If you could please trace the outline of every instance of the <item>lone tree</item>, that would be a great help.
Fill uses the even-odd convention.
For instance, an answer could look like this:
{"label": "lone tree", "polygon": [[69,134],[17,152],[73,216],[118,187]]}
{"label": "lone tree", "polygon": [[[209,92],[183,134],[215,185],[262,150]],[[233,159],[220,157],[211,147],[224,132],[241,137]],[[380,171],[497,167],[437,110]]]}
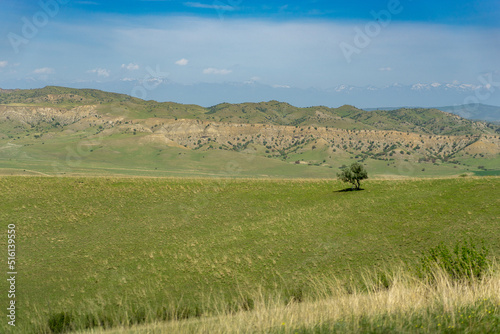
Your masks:
{"label": "lone tree", "polygon": [[368,176],[367,172],[363,166],[359,163],[355,162],[349,167],[344,168],[340,174],[337,174],[338,178],[344,182],[352,183],[356,190],[360,190],[360,181],[368,178]]}

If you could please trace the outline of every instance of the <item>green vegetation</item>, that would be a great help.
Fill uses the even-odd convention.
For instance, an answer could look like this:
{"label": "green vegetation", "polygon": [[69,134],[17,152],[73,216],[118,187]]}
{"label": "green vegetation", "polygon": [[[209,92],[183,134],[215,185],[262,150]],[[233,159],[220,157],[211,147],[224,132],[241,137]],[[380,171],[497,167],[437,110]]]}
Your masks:
{"label": "green vegetation", "polygon": [[[72,132],[59,129],[44,134],[39,138],[35,138],[37,132],[26,131],[23,136],[0,139],[0,175],[130,175],[162,177],[167,176],[211,176],[293,178],[330,178],[344,165],[350,165],[355,161],[360,161],[370,172],[370,177],[380,178],[389,177],[433,177],[480,173],[484,175],[498,175],[499,171],[495,169],[500,161],[500,156],[469,158],[462,163],[452,162],[418,160],[415,152],[412,160],[407,160],[408,155],[380,157],[359,157],[355,150],[348,152],[323,145],[314,142],[298,145],[287,154],[286,158],[277,156],[269,158],[264,145],[254,143],[239,151],[225,148],[219,149],[210,148],[208,144],[199,149],[171,146],[150,139],[146,133],[133,134],[129,133],[92,133],[92,129]],[[487,170],[477,170],[477,165],[483,165]]]}
{"label": "green vegetation", "polygon": [[[363,192],[335,192],[343,188],[340,181],[121,178],[107,177],[85,178],[1,177],[0,182],[0,214],[4,230],[10,224],[16,224],[17,245],[20,257],[18,291],[18,331],[23,332],[89,328],[151,323],[158,321],[190,318],[189,322],[171,322],[172,326],[195,326],[200,316],[218,315],[239,323],[260,310],[272,318],[271,305],[298,312],[322,298],[334,304],[343,299],[354,305],[365,292],[377,299],[378,292],[404,296],[391,288],[397,286],[391,272],[374,274],[373,289],[363,281],[364,274],[376,267],[399,266],[402,262],[417,265],[421,256],[441,242],[451,246],[464,239],[483,240],[492,258],[500,254],[498,190],[500,179],[493,177],[387,181],[367,180]],[[394,315],[408,325],[438,326],[428,318],[438,315],[440,302],[419,304],[410,298],[408,305],[424,305],[422,309],[394,312],[395,306],[385,308],[388,313],[366,314],[364,322],[386,325]],[[458,313],[467,310],[482,312],[470,327],[473,331],[498,316],[498,298],[483,304],[471,297],[462,303],[446,309],[450,327]],[[318,315],[310,324],[297,323],[291,330],[300,330],[305,324],[310,331],[316,326],[339,326],[343,316]],[[337,297],[328,286],[318,287],[323,278],[342,283]],[[291,318],[273,318],[278,332],[282,322],[289,323]],[[6,305],[7,295],[0,296],[0,304]],[[422,289],[432,294],[436,286]],[[5,332],[9,329],[2,322],[0,331]],[[6,239],[1,239],[0,246],[5,248]],[[483,315],[485,309],[494,315]]]}
{"label": "green vegetation", "polygon": [[433,273],[436,266],[440,268],[449,275],[452,279],[459,280],[465,280],[469,281],[481,279],[487,270],[491,265],[488,261],[488,251],[483,244],[482,249],[477,249],[473,241],[465,241],[456,244],[452,251],[443,243],[435,247],[431,248],[428,254],[421,258],[421,266],[419,269],[420,274],[429,279],[434,279]]}
{"label": "green vegetation", "polygon": [[[468,284],[458,283],[452,279],[444,272],[438,269],[434,270],[433,274],[437,279],[431,284],[416,277],[401,269],[389,272],[382,271],[388,278],[390,285],[381,289],[377,276],[369,273],[364,275],[362,288],[343,282],[325,278],[310,278],[315,287],[313,294],[303,295],[300,301],[284,303],[280,294],[266,297],[258,293],[253,296],[252,309],[243,309],[238,312],[230,312],[220,307],[213,314],[187,319],[174,319],[167,322],[134,325],[129,328],[107,330],[105,329],[92,330],[91,333],[132,333],[136,334],[149,333],[239,333],[243,332],[260,333],[383,333],[496,333],[500,328],[500,298],[497,291],[500,283],[500,276],[493,270],[499,267],[491,267],[486,276],[480,281],[473,281]],[[84,330],[77,333],[90,333]]]}
{"label": "green vegetation", "polygon": [[338,178],[342,181],[347,183],[351,183],[356,190],[360,190],[361,181],[368,178],[367,172],[362,164],[357,163],[353,163],[351,166],[344,168],[340,174],[338,174]]}
{"label": "green vegetation", "polygon": [[333,108],[318,106],[306,108],[299,108],[286,103],[274,101],[255,103],[232,104],[224,103],[208,108],[192,105],[185,105],[169,102],[161,103],[153,101],[146,101],[121,94],[105,92],[93,89],[78,89],[50,86],[41,89],[21,90],[0,90],[0,104],[22,106],[52,106],[60,108],[71,108],[84,105],[97,105],[99,112],[105,115],[123,116],[129,119],[159,118],[174,119],[178,118],[203,120],[230,123],[266,124],[278,125],[299,126],[327,126],[341,129],[356,130],[383,130],[409,132],[431,135],[475,135],[487,133],[494,134],[495,129],[486,128],[482,122],[476,122],[464,119],[457,120],[456,116],[436,109],[408,108],[387,111],[383,110],[365,111],[349,105]]}
{"label": "green vegetation", "polygon": [[[249,332],[294,333],[359,332],[498,332],[499,326],[498,266],[494,261],[500,253],[499,210],[500,139],[495,125],[467,120],[433,109],[406,109],[366,112],[351,106],[298,108],[278,101],[219,105],[211,107],[154,102],[96,90],[47,87],[34,90],[0,90],[0,176],[0,186],[0,221],[4,229],[15,223],[18,260],[16,331],[25,333],[106,332]],[[359,188],[369,169],[371,179],[363,183],[364,192],[342,192],[342,182],[331,178],[341,169],[340,179]],[[5,322],[0,324],[1,333],[12,330]],[[476,248],[473,240],[484,240],[484,248]],[[0,304],[7,305],[7,294],[0,294]],[[0,240],[0,247],[6,248],[6,238]],[[7,280],[0,285],[7,292]]]}
{"label": "green vegetation", "polygon": [[191,105],[140,100],[129,96],[87,89],[73,89],[61,87],[46,87],[42,89],[0,91],[0,174],[83,175],[204,176],[275,177],[320,178],[329,177],[342,166],[360,162],[369,169],[372,177],[428,177],[460,175],[499,175],[500,139],[494,128],[484,123],[469,121],[437,110],[425,109],[404,109],[392,111],[363,111],[349,105],[336,108],[317,107],[299,108],[278,101],[238,104],[222,104],[209,108]]}

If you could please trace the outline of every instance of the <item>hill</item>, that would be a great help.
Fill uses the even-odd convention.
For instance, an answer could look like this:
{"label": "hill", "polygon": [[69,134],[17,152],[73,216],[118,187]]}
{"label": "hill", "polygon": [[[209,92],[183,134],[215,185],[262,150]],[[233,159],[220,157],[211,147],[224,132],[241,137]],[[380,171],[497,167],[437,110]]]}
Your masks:
{"label": "hill", "polygon": [[467,105],[449,106],[441,107],[437,108],[437,109],[453,113],[458,115],[464,118],[477,120],[481,120],[491,122],[500,122],[500,107],[496,106],[481,104],[469,104]]}
{"label": "hill", "polygon": [[[433,108],[458,115],[461,117],[472,120],[476,120],[488,122],[500,122],[500,107],[478,103],[479,104],[469,104],[449,106],[437,107]],[[362,109],[368,111],[383,110],[393,110],[402,109],[399,107],[381,107],[377,108],[364,108]],[[494,128],[494,127],[498,128],[499,127],[492,124],[491,127]]]}
{"label": "hill", "polygon": [[84,105],[97,105],[99,114],[106,115],[120,116],[127,115],[130,119],[155,117],[168,119],[175,118],[207,120],[218,122],[303,126],[307,125],[328,126],[344,129],[355,129],[407,131],[424,134],[443,135],[479,134],[491,132],[486,130],[484,124],[463,119],[452,114],[435,109],[413,108],[402,108],[394,110],[378,110],[366,111],[347,105],[337,108],[331,108],[319,106],[306,108],[298,108],[286,103],[275,101],[256,103],[230,104],[224,103],[208,108],[192,105],[185,105],[171,102],[161,103],[153,101],[146,101],[121,94],[105,92],[93,89],[76,89],[50,86],[41,89],[25,90],[0,90],[0,104],[13,106],[20,105],[26,105],[40,107],[52,107],[66,109]]}
{"label": "hill", "polygon": [[[64,312],[78,329],[134,323],[152,323],[168,319],[171,307],[178,318],[195,317],[220,310],[231,314],[240,307],[251,307],[249,298],[261,293],[264,297],[277,296],[281,305],[287,305],[291,298],[307,298],[320,288],[313,283],[323,276],[348,284],[350,276],[357,283],[362,283],[361,273],[388,265],[398,265],[403,261],[413,263],[430,248],[443,242],[449,246],[462,239],[484,240],[492,256],[500,256],[500,230],[498,226],[500,177],[409,180],[367,180],[361,192],[339,192],[345,186],[338,181],[276,180],[257,180],[85,177],[0,177],[0,210],[4,229],[15,223],[19,258],[18,306],[16,333],[48,333],[49,320]],[[0,304],[8,305],[7,293],[0,295]],[[7,321],[0,323],[0,332],[7,333]],[[7,238],[0,238],[0,247],[7,249]],[[213,306],[210,298],[220,299],[222,304]],[[2,287],[8,291],[7,281],[3,280]],[[444,313],[436,311],[436,317]]]}
{"label": "hill", "polygon": [[337,108],[318,107],[300,108],[277,101],[237,104],[224,103],[209,108],[166,102],[145,101],[125,95],[90,89],[75,89],[49,86],[42,89],[28,90],[1,90],[0,95],[0,166],[5,172],[23,171],[48,174],[69,173],[118,173],[161,176],[170,175],[211,175],[301,177],[332,177],[339,168],[356,160],[364,162],[375,175],[420,176],[455,175],[466,172],[498,174],[500,140],[494,125],[465,119],[453,114],[434,109],[408,109],[364,111],[348,105]]}

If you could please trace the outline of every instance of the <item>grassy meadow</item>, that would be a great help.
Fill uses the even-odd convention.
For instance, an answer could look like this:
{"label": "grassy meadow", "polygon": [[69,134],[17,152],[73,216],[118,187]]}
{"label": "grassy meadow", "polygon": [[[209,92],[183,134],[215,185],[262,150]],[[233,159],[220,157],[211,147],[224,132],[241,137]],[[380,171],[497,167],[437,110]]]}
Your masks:
{"label": "grassy meadow", "polygon": [[[66,323],[65,329],[100,331],[99,326],[118,328],[122,325],[143,324],[138,332],[171,332],[163,326],[173,326],[170,331],[199,332],[208,323],[199,321],[256,324],[263,316],[268,327],[250,327],[244,332],[323,333],[333,326],[338,332],[363,330],[362,320],[369,325],[403,322],[394,327],[394,332],[419,323],[423,331],[437,325],[429,320],[439,307],[473,316],[474,312],[487,313],[486,324],[499,320],[499,301],[490,296],[492,291],[498,291],[498,275],[485,282],[463,286],[443,283],[441,287],[472,292],[464,304],[448,303],[439,287],[430,289],[420,284],[410,273],[394,274],[394,289],[379,291],[366,284],[367,272],[377,277],[377,270],[412,266],[424,252],[442,242],[450,246],[463,239],[483,240],[492,258],[500,255],[500,177],[429,179],[369,180],[362,183],[363,191],[342,192],[346,185],[334,180],[278,180],[187,178],[48,177],[0,176],[0,221],[5,232],[9,224],[16,224],[16,245],[18,253],[18,314],[16,332],[51,333],[51,321]],[[420,304],[409,301],[394,314],[394,306],[380,307],[380,313],[364,312],[361,322],[342,324],[351,309],[361,308],[363,301],[351,299],[356,295],[392,300],[404,291],[411,291],[415,298],[429,294],[436,297],[433,304]],[[348,306],[334,315],[318,310],[338,301]],[[319,313],[308,322],[300,320],[308,304]],[[4,320],[0,325],[0,333],[10,330]],[[1,293],[0,305],[7,305],[7,296]],[[6,238],[1,238],[0,247],[6,248]],[[162,320],[186,319],[165,324]],[[5,280],[1,286],[4,292],[8,290]],[[480,293],[486,285],[489,292]]]}
{"label": "grassy meadow", "polygon": [[[249,150],[242,152],[204,148],[196,150],[142,142],[147,138],[147,134],[116,134],[100,137],[93,134],[77,132],[73,134],[58,133],[49,138],[34,139],[34,132],[29,136],[25,136],[14,141],[8,138],[0,139],[0,175],[84,176],[134,176],[157,177],[229,177],[252,178],[316,178],[321,179],[335,177],[342,165],[349,165],[358,160],[354,155],[346,153],[333,155],[326,147],[312,149],[313,143],[308,144],[302,149],[289,155],[286,160],[268,157],[264,154],[263,147],[255,146],[255,151]],[[500,157],[495,155],[475,158],[457,158],[461,163],[442,162],[441,163],[405,161],[402,157],[386,161],[369,158],[363,161],[371,176],[379,178],[434,177],[457,176],[461,174],[499,176]],[[477,169],[481,164],[486,170]],[[300,160],[304,164],[295,164]]]}

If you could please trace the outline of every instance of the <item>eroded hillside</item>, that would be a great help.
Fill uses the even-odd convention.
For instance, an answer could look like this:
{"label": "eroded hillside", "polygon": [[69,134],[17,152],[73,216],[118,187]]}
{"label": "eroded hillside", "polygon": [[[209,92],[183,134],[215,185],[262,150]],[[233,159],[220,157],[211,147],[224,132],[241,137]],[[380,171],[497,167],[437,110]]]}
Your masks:
{"label": "eroded hillside", "polygon": [[[161,147],[204,152],[226,151],[247,154],[274,159],[287,163],[305,164],[329,167],[347,164],[351,158],[368,163],[372,161],[386,161],[387,165],[399,162],[412,163],[452,164],[473,167],[477,161],[477,167],[492,166],[500,155],[500,137],[488,123],[470,121],[438,110],[426,109],[403,109],[392,111],[366,112],[351,106],[345,106],[335,109],[323,107],[299,108],[275,101],[235,105],[223,104],[207,109],[202,107],[140,100],[121,95],[89,90],[44,94],[31,91],[17,95],[24,96],[24,104],[19,96],[7,95],[12,93],[3,93],[3,101],[11,103],[0,105],[0,139],[5,147],[35,147],[57,141],[58,143],[100,139],[91,152],[105,151],[107,145],[116,147],[111,151],[118,152],[118,145],[155,148],[161,151]],[[49,150],[49,146],[39,147],[44,150]]]}

